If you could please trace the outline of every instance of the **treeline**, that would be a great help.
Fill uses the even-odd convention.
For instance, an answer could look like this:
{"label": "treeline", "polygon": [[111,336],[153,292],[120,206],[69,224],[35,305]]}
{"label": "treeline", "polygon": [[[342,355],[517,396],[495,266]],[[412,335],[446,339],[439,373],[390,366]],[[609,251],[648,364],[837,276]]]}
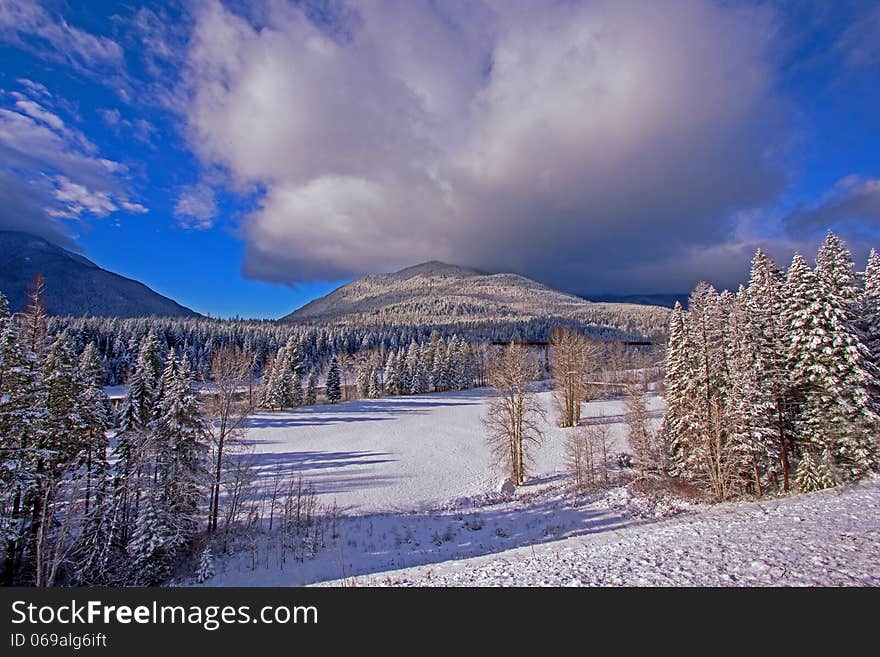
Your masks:
{"label": "treeline", "polygon": [[662,435],[668,449],[672,472],[697,484],[718,500],[790,490],[812,491],[860,479],[877,467],[880,396],[880,256],[872,249],[864,276],[855,274],[851,254],[837,236],[829,232],[812,268],[797,254],[785,274],[760,249],[753,259],[749,283],[735,292],[719,292],[703,282],[692,292],[687,312],[677,305],[670,320],[665,379],[666,412]]}
{"label": "treeline", "polygon": [[[345,375],[354,375],[357,397],[375,399],[390,395],[420,394],[432,391],[465,390],[484,383],[486,345],[469,343],[455,334],[446,340],[435,330],[427,341],[421,344],[412,340],[407,348],[387,349],[380,347],[360,352],[353,357],[340,359],[335,356],[331,357],[323,385],[326,402],[337,403],[347,393]],[[322,372],[316,367],[307,372],[307,364],[296,341],[292,339],[267,361],[260,405],[265,408],[279,410],[317,404]]]}
{"label": "treeline", "polygon": [[331,326],[260,321],[144,317],[140,318],[51,317],[47,329],[50,337],[66,332],[76,352],[80,353],[90,344],[94,344],[104,373],[105,386],[126,384],[133,369],[142,343],[150,334],[156,337],[163,353],[173,352],[188,359],[197,380],[208,380],[213,353],[222,348],[237,348],[252,355],[255,376],[260,377],[269,358],[282,347],[294,341],[307,370],[324,370],[334,356],[343,360],[357,353],[380,349],[386,352],[406,350],[412,342],[421,345],[430,341],[434,333],[449,341],[454,336],[468,343],[548,340],[553,329],[559,326],[570,326],[598,339],[641,339],[650,333],[631,332],[612,327],[556,318],[483,322],[455,322],[439,325],[396,325],[379,323]]}

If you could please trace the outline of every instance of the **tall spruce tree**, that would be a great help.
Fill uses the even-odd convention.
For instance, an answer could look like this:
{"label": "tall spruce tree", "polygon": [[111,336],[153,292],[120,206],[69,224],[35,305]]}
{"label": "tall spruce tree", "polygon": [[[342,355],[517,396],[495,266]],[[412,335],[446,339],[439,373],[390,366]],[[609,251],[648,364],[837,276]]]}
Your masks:
{"label": "tall spruce tree", "polygon": [[785,317],[785,277],[772,260],[759,248],[752,262],[746,297],[748,320],[747,340],[753,348],[754,360],[753,364],[758,407],[753,412],[753,424],[762,437],[764,467],[770,471],[786,492],[789,488],[789,456],[792,427],[791,413],[788,400],[790,381],[786,367],[787,337],[788,328]]}
{"label": "tall spruce tree", "polygon": [[337,358],[333,357],[330,362],[325,385],[326,389],[326,395],[329,403],[333,404],[339,402],[342,396],[339,364]]}
{"label": "tall spruce tree", "polygon": [[313,369],[309,375],[305,395],[305,403],[308,405],[315,405],[317,402],[318,380],[317,371]]}

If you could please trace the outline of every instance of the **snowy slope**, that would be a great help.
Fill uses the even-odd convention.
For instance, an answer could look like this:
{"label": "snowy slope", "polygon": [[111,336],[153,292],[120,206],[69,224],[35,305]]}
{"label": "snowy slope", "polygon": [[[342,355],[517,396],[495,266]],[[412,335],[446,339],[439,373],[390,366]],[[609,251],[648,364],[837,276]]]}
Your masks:
{"label": "snowy slope", "polygon": [[357,585],[468,586],[576,586],[587,585],[682,586],[768,585],[779,586],[828,585],[880,586],[880,479],[875,479],[849,488],[750,503],[723,505],[647,525],[633,526],[462,561],[454,561],[358,578]]}
{"label": "snowy slope", "polygon": [[[265,486],[277,470],[288,476],[300,474],[315,485],[324,503],[335,500],[340,507],[368,511],[421,508],[455,498],[479,495],[495,489],[502,473],[492,473],[481,418],[484,414],[489,393],[486,388],[461,392],[395,397],[307,407],[288,412],[260,412],[250,419],[246,437],[254,449],[253,457]],[[549,413],[545,444],[536,452],[531,474],[536,477],[554,476],[564,470],[564,431],[552,425],[551,395],[547,391],[538,394]],[[618,452],[624,450],[621,400],[586,403],[584,416],[607,416]],[[648,399],[654,416],[659,416],[662,401],[654,395]]]}

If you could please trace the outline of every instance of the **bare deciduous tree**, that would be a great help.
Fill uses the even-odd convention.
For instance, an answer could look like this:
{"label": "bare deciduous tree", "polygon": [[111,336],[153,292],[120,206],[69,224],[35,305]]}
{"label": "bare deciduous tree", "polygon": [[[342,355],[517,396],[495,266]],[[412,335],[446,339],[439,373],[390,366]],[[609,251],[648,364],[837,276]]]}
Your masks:
{"label": "bare deciduous tree", "polygon": [[592,452],[591,437],[586,430],[589,427],[578,427],[567,433],[565,448],[565,459],[566,465],[574,476],[576,489],[582,490],[592,486],[594,482],[594,469],[592,461]]}
{"label": "bare deciduous tree", "polygon": [[211,379],[216,389],[215,394],[209,396],[206,406],[207,415],[213,420],[208,424],[213,458],[212,471],[213,476],[210,494],[208,527],[209,531],[216,531],[219,512],[219,503],[224,454],[239,441],[244,431],[245,420],[253,409],[250,402],[251,396],[243,397],[244,391],[250,382],[252,373],[252,357],[241,349],[225,347],[214,353],[211,363]]}
{"label": "bare deciduous tree", "polygon": [[577,489],[584,489],[596,486],[607,486],[609,482],[608,467],[608,461],[611,442],[610,426],[603,415],[593,418],[589,418],[588,423],[574,428],[568,435],[565,447],[566,463],[574,476]]}
{"label": "bare deciduous tree", "polygon": [[504,348],[491,359],[487,380],[497,393],[490,400],[488,411],[483,421],[488,433],[488,441],[496,461],[504,466],[509,473],[514,485],[521,485],[524,480],[529,448],[540,444],[543,438],[543,428],[546,422],[545,410],[534,393],[528,389],[528,384],[537,378],[539,365],[526,347],[512,343]]}
{"label": "bare deciduous tree", "polygon": [[551,338],[552,348],[551,374],[554,380],[554,401],[559,417],[559,425],[563,427],[576,427],[580,419],[581,404],[586,398],[585,374],[593,369],[599,354],[598,346],[579,332],[562,327],[554,330]]}
{"label": "bare deciduous tree", "polygon": [[654,447],[654,433],[649,425],[647,410],[640,385],[631,384],[626,388],[625,403],[626,420],[628,428],[628,442],[635,455],[641,478],[647,482],[649,471],[654,468],[656,459],[656,451]]}

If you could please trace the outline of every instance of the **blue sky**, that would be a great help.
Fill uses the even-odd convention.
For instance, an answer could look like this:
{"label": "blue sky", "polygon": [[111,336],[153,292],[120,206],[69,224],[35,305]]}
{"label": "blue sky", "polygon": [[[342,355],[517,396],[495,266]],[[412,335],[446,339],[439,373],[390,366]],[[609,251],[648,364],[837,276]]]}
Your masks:
{"label": "blue sky", "polygon": [[0,228],[31,230],[80,251],[103,267],[138,280],[200,312],[223,316],[278,317],[355,276],[437,259],[494,271],[517,271],[574,293],[685,291],[701,278],[729,287],[742,279],[755,246],[764,246],[784,266],[796,249],[810,255],[828,227],[843,233],[858,260],[876,243],[880,218],[880,6],[875,2],[654,2],[544,1],[405,2],[313,1],[121,3],[0,0]]}

